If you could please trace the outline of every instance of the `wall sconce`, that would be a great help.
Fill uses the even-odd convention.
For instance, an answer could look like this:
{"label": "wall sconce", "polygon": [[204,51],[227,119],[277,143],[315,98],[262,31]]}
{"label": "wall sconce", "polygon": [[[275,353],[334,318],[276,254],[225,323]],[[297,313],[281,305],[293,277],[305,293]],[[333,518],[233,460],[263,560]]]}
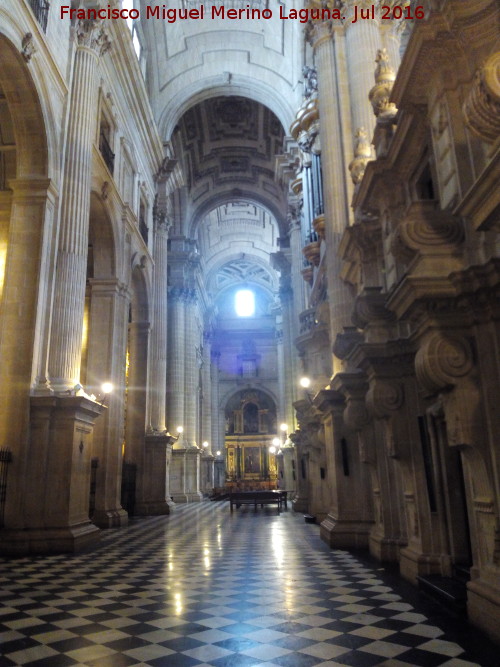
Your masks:
{"label": "wall sconce", "polygon": [[204,441],[202,444],[203,449],[204,448],[208,448],[209,444],[208,441]]}
{"label": "wall sconce", "polygon": [[313,404],[311,396],[307,390],[310,386],[311,385],[311,381],[309,377],[305,376],[301,378],[300,378],[299,382],[300,386],[304,389],[304,392],[306,395],[310,404],[312,405]]}
{"label": "wall sconce", "polygon": [[108,381],[102,383],[101,388],[101,392],[102,392],[97,398],[97,403],[98,401],[101,405],[105,405],[105,404],[109,395],[114,389],[114,387],[112,383]]}

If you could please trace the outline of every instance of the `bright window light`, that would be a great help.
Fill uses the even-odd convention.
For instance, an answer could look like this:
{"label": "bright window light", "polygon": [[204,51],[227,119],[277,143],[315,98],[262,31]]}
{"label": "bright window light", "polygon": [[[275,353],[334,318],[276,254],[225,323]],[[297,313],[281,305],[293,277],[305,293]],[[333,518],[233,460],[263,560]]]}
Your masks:
{"label": "bright window light", "polygon": [[[134,9],[134,4],[133,0],[122,0],[122,8],[128,10]],[[131,32],[133,28],[133,20],[127,17],[126,22]]]}
{"label": "bright window light", "polygon": [[254,315],[255,311],[255,300],[254,293],[250,290],[239,290],[235,296],[235,308],[236,314],[240,317],[250,317]]}

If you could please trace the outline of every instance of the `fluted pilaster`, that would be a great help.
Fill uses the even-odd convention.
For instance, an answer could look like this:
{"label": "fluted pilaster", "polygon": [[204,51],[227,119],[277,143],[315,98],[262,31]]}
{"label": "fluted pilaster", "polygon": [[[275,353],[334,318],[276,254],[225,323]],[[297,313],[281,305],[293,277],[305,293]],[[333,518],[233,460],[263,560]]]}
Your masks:
{"label": "fluted pilaster", "polygon": [[204,454],[212,454],[212,393],[211,370],[211,358],[212,336],[211,332],[205,331],[204,340],[202,362],[202,428],[201,433],[202,441],[208,441],[209,445],[204,450]]}
{"label": "fluted pilaster", "polygon": [[211,444],[212,452],[214,453],[218,450],[223,450],[223,438],[224,436],[220,422],[219,407],[219,365],[220,352],[216,351],[215,352],[212,346],[211,355],[211,428]]}
{"label": "fluted pilaster", "polygon": [[[363,127],[367,131],[368,137],[371,140],[375,124],[375,120],[368,99],[369,92],[373,85],[373,72],[375,68],[375,57],[377,52],[381,47],[381,42],[379,28],[379,13],[374,2],[365,0],[349,0],[346,4],[346,45],[347,65],[351,106],[352,128],[358,128]],[[359,13],[361,9],[371,9],[372,5],[375,9],[375,18],[371,19],[359,20],[352,22],[355,10]]]}
{"label": "fluted pilaster", "polygon": [[[184,368],[185,346],[185,313],[184,290],[177,288],[172,288],[169,292],[169,311],[170,315],[169,348],[168,384],[167,389],[169,400],[168,424],[170,430],[173,434],[178,426],[184,426]],[[173,448],[181,448],[183,439],[181,436]]]}
{"label": "fluted pilaster", "polygon": [[64,182],[55,287],[54,312],[51,339],[49,370],[51,385],[55,391],[71,391],[79,381],[86,274],[90,201],[91,167],[92,144],[95,130],[97,99],[97,68],[99,56],[109,49],[109,41],[99,21],[79,21],[74,31],[76,43],[67,145],[64,170]]}
{"label": "fluted pilaster", "polygon": [[[345,137],[342,131],[343,125],[343,114],[340,106],[342,77],[338,67],[339,55],[336,51],[335,44],[339,37],[342,26],[331,26],[330,22],[315,23],[310,35],[316,58],[318,81],[323,177],[325,182],[329,184],[324,193],[325,219],[325,235],[328,251],[327,274],[330,309],[331,341],[350,322],[351,300],[347,286],[340,278],[341,262],[338,256],[338,249],[343,232],[348,223],[349,217],[348,211],[347,168],[345,156]],[[334,372],[340,369],[340,363],[334,364]]]}
{"label": "fluted pilaster", "polygon": [[185,442],[184,446],[197,447],[197,441],[199,373],[199,361],[198,352],[199,340],[197,339],[196,312],[196,295],[194,291],[190,290],[185,299],[185,345],[184,358],[185,362],[184,375],[184,385],[185,397],[184,412],[185,416],[184,431]]}
{"label": "fluted pilaster", "polygon": [[166,393],[167,371],[167,300],[168,290],[167,271],[168,237],[169,225],[164,211],[155,209],[154,215],[155,227],[154,249],[153,251],[155,268],[153,280],[153,310],[155,318],[151,334],[150,394],[150,431],[155,432],[162,432],[166,430]]}

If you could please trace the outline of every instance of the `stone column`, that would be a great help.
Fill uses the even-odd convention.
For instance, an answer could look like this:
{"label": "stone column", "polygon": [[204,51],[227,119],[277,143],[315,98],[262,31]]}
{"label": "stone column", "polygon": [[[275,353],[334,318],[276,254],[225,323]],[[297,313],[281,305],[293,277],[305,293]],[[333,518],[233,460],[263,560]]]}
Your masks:
{"label": "stone column", "polygon": [[290,431],[294,428],[295,418],[293,404],[296,397],[298,372],[297,354],[294,346],[295,330],[293,320],[293,293],[289,285],[284,285],[280,290],[280,298],[282,305],[283,321],[283,325],[284,387],[285,410],[283,414],[286,423]]}
{"label": "stone column", "polygon": [[[333,343],[337,334],[343,332],[343,327],[349,325],[351,321],[352,300],[347,285],[340,279],[341,265],[338,250],[343,232],[349,221],[348,203],[347,168],[345,152],[345,142],[351,140],[346,134],[345,117],[340,106],[342,94],[342,84],[346,85],[343,73],[338,71],[338,53],[335,46],[340,37],[342,29],[341,25],[331,27],[329,22],[315,23],[310,33],[316,57],[321,136],[323,179],[329,185],[324,192],[325,222],[325,235],[328,256],[327,267],[328,290],[330,309],[331,339]],[[342,369],[341,361],[334,357],[333,369],[334,373]]]}
{"label": "stone column", "polygon": [[202,365],[202,394],[201,398],[202,402],[201,410],[202,414],[202,425],[201,434],[202,442],[207,441],[208,447],[202,447],[201,472],[201,481],[200,486],[203,493],[210,494],[214,487],[214,457],[212,451],[212,406],[211,355],[211,351],[212,335],[211,331],[205,331],[204,338]]}
{"label": "stone column", "polygon": [[97,99],[97,73],[98,59],[109,47],[109,42],[100,22],[84,20],[77,23],[74,31],[76,43],[64,170],[64,188],[61,213],[49,365],[50,384],[56,392],[72,391],[79,382],[86,276],[90,203],[92,147],[95,134]]}
{"label": "stone column", "polygon": [[279,392],[278,396],[279,400],[278,413],[278,420],[286,420],[287,408],[285,392],[285,362],[283,344],[283,324],[278,325],[276,331],[276,344],[277,360],[278,382]]}
{"label": "stone column", "polygon": [[154,263],[153,290],[153,304],[154,322],[151,334],[150,377],[150,408],[149,431],[153,433],[162,433],[166,431],[166,394],[167,372],[167,308],[168,286],[167,266],[168,246],[168,232],[171,224],[167,220],[165,211],[155,208],[154,215],[155,232],[153,253]]}
{"label": "stone column", "polygon": [[[365,128],[370,142],[372,137],[375,124],[375,120],[368,99],[369,92],[373,85],[373,73],[375,69],[375,59],[377,52],[381,47],[381,41],[379,29],[379,18],[378,9],[372,0],[348,0],[346,15],[346,48],[352,127],[355,132],[359,128]],[[352,24],[355,6],[359,17],[361,10],[375,8],[375,18],[359,20]]]}
{"label": "stone column", "polygon": [[219,366],[220,352],[214,349],[212,344],[211,353],[211,438],[211,449],[213,454],[218,451],[224,451],[224,434],[221,425],[219,406]]}
{"label": "stone column", "polygon": [[294,322],[298,322],[299,315],[306,307],[306,284],[302,276],[301,272],[303,268],[302,257],[303,259],[302,250],[303,245],[302,232],[299,218],[295,217],[290,221],[290,241],[291,263],[291,279],[294,302]]}
{"label": "stone column", "polygon": [[145,443],[146,421],[148,349],[150,330],[150,323],[145,321],[136,321],[129,324],[129,360],[125,441],[125,452],[124,461],[128,464],[134,464],[136,468],[136,483],[135,504],[139,509],[143,503],[148,493],[149,481],[145,473]]}
{"label": "stone column", "polygon": [[106,399],[108,410],[95,425],[92,457],[99,459],[96,474],[95,509],[93,517],[94,523],[102,528],[116,527],[126,525],[128,521],[127,513],[122,509],[120,499],[121,491],[122,448],[124,417],[125,380],[124,376],[126,351],[128,308],[130,297],[127,287],[116,279],[92,279],[91,284],[90,325],[88,351],[87,374],[88,390],[99,396],[101,383],[107,380],[113,384],[114,390]]}
{"label": "stone column", "polygon": [[154,265],[153,288],[153,304],[154,322],[151,333],[149,376],[149,423],[145,439],[144,476],[143,496],[135,505],[135,514],[148,515],[169,514],[171,508],[174,504],[170,496],[170,471],[172,448],[175,438],[168,434],[166,428],[167,359],[167,331],[168,325],[167,308],[168,286],[167,274],[168,234],[170,225],[165,209],[155,206],[154,213],[155,234],[153,249]]}
{"label": "stone column", "polygon": [[[168,421],[168,429],[175,433],[178,426],[184,427],[184,369],[185,347],[185,328],[184,289],[176,287],[171,287],[168,295],[169,313],[169,334],[168,338],[169,362],[167,372]],[[173,449],[179,449],[183,447],[183,435],[181,435],[175,444]]]}
{"label": "stone column", "polygon": [[189,290],[186,295],[185,304],[185,319],[184,338],[185,342],[184,357],[184,413],[185,417],[184,426],[184,440],[185,446],[192,447],[197,447],[197,425],[198,419],[197,402],[199,383],[199,370],[197,354],[197,347],[200,341],[197,339],[196,316],[197,299],[195,290]]}

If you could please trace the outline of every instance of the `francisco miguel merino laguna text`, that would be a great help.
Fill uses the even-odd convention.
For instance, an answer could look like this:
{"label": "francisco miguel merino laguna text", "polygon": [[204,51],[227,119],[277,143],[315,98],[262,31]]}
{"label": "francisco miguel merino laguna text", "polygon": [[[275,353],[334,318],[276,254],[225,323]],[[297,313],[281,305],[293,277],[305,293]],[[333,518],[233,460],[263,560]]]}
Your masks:
{"label": "francisco miguel merino laguna text", "polygon": [[[152,7],[147,5],[145,9],[145,18],[161,20],[173,23],[179,20],[192,20],[208,18],[215,19],[245,19],[249,20],[273,18],[273,11],[269,9],[253,9],[248,4],[245,8],[235,9],[227,9],[223,6],[210,6],[210,11],[205,12],[204,4],[195,9],[172,8],[165,5]],[[112,8],[109,4],[106,8],[76,9],[69,6],[61,6],[60,18],[80,19],[85,20],[110,19],[140,19],[140,9],[126,9]],[[279,18],[283,20],[297,20],[302,23],[306,23],[311,20],[329,20],[334,19],[345,20],[340,9],[316,8],[291,9],[287,11],[283,5],[279,5]],[[424,19],[424,10],[422,6],[415,7],[397,6],[381,6],[380,11],[381,20],[400,19]],[[354,15],[351,20],[352,24],[360,20],[375,19],[376,15],[375,4],[367,8],[359,8],[354,5]]]}

